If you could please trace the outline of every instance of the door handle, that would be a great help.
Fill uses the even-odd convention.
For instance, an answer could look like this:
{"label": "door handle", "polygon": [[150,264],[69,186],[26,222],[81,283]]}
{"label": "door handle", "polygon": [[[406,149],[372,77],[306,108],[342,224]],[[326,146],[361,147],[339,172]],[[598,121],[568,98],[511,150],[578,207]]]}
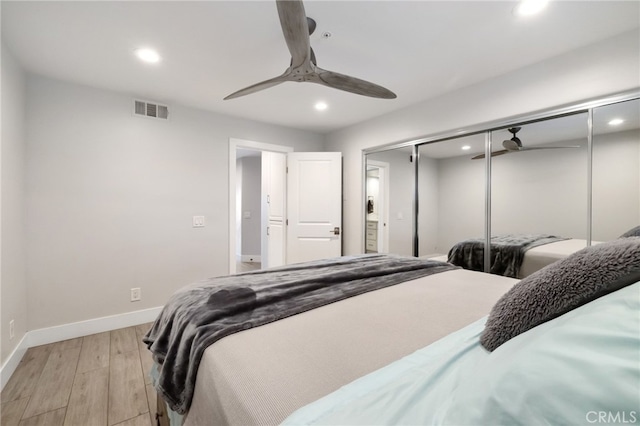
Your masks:
{"label": "door handle", "polygon": [[338,227],[334,227],[334,229],[329,231],[329,232],[334,234],[335,235],[340,235],[340,228]]}

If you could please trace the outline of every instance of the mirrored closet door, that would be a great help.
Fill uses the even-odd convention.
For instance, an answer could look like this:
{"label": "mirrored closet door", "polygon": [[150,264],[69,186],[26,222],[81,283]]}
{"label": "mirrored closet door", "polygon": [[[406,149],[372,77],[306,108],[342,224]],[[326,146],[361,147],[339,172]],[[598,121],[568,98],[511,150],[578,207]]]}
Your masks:
{"label": "mirrored closet door", "polygon": [[[367,250],[450,260],[461,254],[472,261],[465,268],[522,278],[555,260],[563,258],[589,245],[617,238],[640,225],[640,102],[637,91],[552,110],[547,113],[467,128],[467,136],[458,137],[459,131],[415,140],[414,145],[369,151],[366,155]],[[516,250],[524,258],[517,269],[507,265],[505,271],[494,269],[502,256],[515,264],[510,254]],[[485,146],[490,148],[491,156],[485,159]],[[485,253],[490,238],[492,251]],[[412,150],[418,157],[413,164]]]}
{"label": "mirrored closet door", "polygon": [[640,224],[640,100],[636,99],[593,109],[592,212],[592,238],[594,242],[613,240]]}
{"label": "mirrored closet door", "polygon": [[485,152],[485,134],[472,135],[437,142],[419,145],[418,189],[419,211],[418,220],[419,256],[433,258],[445,261],[452,246],[460,241],[474,238],[483,239],[485,224],[485,183],[486,179],[485,160],[472,160]]}
{"label": "mirrored closet door", "polygon": [[367,253],[389,253],[412,256],[414,243],[414,228],[415,168],[413,160],[413,146],[366,154],[366,195],[365,206],[366,224],[365,249]]}

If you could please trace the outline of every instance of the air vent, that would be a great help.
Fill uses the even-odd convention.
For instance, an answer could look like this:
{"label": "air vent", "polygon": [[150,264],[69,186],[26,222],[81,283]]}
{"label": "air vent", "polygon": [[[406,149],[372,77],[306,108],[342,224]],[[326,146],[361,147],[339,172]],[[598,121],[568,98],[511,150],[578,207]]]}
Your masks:
{"label": "air vent", "polygon": [[169,115],[167,106],[140,100],[134,100],[134,115],[167,120]]}

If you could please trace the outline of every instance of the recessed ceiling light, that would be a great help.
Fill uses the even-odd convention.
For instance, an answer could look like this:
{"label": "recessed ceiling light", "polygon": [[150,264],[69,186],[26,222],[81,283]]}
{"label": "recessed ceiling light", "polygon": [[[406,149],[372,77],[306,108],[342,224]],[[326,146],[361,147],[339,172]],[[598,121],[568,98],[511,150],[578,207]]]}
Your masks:
{"label": "recessed ceiling light", "polygon": [[319,111],[322,111],[327,109],[328,107],[328,105],[324,102],[319,102],[315,104],[315,109]]}
{"label": "recessed ceiling light", "polygon": [[608,124],[612,126],[616,126],[621,124],[625,121],[624,120],[619,118],[615,118],[608,122]]}
{"label": "recessed ceiling light", "polygon": [[156,63],[160,61],[160,57],[159,55],[155,50],[147,48],[139,48],[141,49],[136,49],[135,52],[136,56],[141,60],[148,63]]}
{"label": "recessed ceiling light", "polygon": [[467,145],[464,146],[463,145],[461,149],[466,151],[467,150],[471,149],[471,146]]}
{"label": "recessed ceiling light", "polygon": [[519,4],[514,8],[514,14],[518,16],[530,16],[538,13],[544,9],[547,6],[548,0],[521,0]]}

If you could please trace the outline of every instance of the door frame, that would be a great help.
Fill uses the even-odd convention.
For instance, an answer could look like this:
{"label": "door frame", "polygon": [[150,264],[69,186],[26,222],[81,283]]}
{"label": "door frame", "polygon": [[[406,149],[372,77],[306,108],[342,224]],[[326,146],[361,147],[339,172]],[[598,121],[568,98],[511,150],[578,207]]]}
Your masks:
{"label": "door frame", "polygon": [[236,193],[236,171],[237,149],[248,149],[262,151],[285,153],[293,152],[294,148],[290,146],[278,145],[265,143],[234,138],[229,138],[229,191],[228,195],[229,207],[229,220],[228,224],[229,238],[229,257],[228,261],[229,269],[228,273],[233,275],[236,271]]}

